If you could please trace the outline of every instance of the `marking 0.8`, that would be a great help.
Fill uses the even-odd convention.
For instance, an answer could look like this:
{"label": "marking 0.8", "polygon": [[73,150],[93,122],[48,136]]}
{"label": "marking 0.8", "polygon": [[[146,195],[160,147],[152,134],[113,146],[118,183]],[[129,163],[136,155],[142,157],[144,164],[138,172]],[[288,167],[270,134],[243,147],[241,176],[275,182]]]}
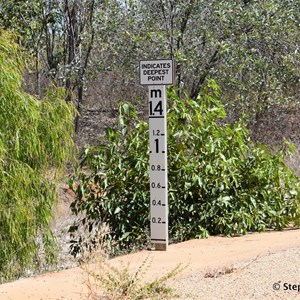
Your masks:
{"label": "marking 0.8", "polygon": [[150,193],[151,215],[150,221],[151,227],[151,239],[153,242],[166,243],[168,242],[168,202],[167,193],[168,195],[167,186],[167,136],[166,113],[166,90],[165,86],[159,86],[149,86],[149,127],[150,149]]}

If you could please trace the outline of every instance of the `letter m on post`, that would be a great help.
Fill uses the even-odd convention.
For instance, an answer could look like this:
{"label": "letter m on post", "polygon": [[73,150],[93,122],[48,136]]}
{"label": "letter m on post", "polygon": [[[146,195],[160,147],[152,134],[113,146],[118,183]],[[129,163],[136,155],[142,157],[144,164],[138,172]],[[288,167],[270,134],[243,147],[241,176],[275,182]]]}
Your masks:
{"label": "letter m on post", "polygon": [[153,98],[161,98],[162,96],[162,91],[159,89],[151,89],[150,93],[150,97]]}

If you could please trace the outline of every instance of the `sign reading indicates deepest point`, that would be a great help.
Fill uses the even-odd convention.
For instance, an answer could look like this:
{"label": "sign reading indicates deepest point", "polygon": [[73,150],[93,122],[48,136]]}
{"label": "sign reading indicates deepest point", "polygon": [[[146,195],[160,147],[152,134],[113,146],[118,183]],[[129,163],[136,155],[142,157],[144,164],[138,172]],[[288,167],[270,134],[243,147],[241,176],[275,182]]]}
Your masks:
{"label": "sign reading indicates deepest point", "polygon": [[143,85],[172,85],[174,80],[173,81],[174,75],[174,61],[170,59],[168,60],[141,60],[140,63],[140,84]]}

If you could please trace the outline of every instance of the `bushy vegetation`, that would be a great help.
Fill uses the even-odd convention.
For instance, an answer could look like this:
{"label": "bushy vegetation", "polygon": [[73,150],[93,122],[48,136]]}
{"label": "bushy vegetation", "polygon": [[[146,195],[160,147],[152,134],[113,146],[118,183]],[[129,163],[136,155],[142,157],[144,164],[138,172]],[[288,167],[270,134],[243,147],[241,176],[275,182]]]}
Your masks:
{"label": "bushy vegetation", "polygon": [[150,300],[163,299],[174,299],[174,291],[166,285],[167,280],[174,277],[188,266],[186,265],[178,264],[176,267],[167,273],[146,283],[144,279],[147,272],[151,266],[151,262],[148,257],[142,262],[136,271],[130,270],[129,265],[116,268],[101,256],[92,255],[91,266],[83,267],[89,277],[86,282],[89,292],[88,299],[95,300],[103,299],[110,300],[131,300],[146,299]]}
{"label": "bushy vegetation", "polygon": [[52,89],[47,92],[47,97],[41,102],[34,97],[23,92],[22,87],[22,73],[24,69],[24,58],[19,47],[14,41],[15,37],[9,33],[0,30],[0,101],[1,105],[0,116],[0,248],[0,282],[20,276],[28,268],[34,269],[37,265],[39,249],[43,249],[46,262],[52,262],[55,257],[55,242],[50,227],[53,206],[57,199],[55,184],[51,179],[63,169],[66,162],[74,156],[74,144],[72,139],[74,110],[71,104],[65,104],[64,98],[65,94],[62,90]]}
{"label": "bushy vegetation", "polygon": [[[292,146],[287,143],[275,154],[262,145],[254,145],[242,120],[232,125],[221,125],[220,120],[226,116],[224,108],[219,99],[219,87],[211,81],[195,101],[186,96],[183,100],[179,98],[176,90],[170,89],[168,97],[168,161],[169,193],[169,227],[170,237],[174,242],[220,234],[233,235],[246,233],[250,231],[262,231],[268,228],[281,229],[287,226],[299,225],[300,210],[298,177],[284,164],[284,158],[292,151]],[[76,194],[76,198],[72,205],[73,212],[84,216],[81,222],[91,233],[90,241],[83,237],[73,240],[73,254],[77,253],[85,246],[92,247],[97,238],[97,228],[106,222],[110,227],[110,232],[106,237],[111,240],[117,240],[119,248],[127,248],[137,243],[142,244],[147,241],[149,222],[149,166],[148,123],[139,119],[133,107],[127,103],[121,103],[119,110],[119,129],[114,130],[109,128],[97,147],[86,148],[76,174],[70,181],[70,185]],[[74,224],[69,230],[74,233],[81,224]]]}

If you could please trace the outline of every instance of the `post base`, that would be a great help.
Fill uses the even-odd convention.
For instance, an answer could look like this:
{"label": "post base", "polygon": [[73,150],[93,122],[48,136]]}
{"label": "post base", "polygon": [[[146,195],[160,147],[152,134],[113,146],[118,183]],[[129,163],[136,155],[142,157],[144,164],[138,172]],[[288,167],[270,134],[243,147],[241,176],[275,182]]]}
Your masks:
{"label": "post base", "polygon": [[164,243],[155,243],[155,251],[167,251],[167,245],[166,243],[162,244]]}

